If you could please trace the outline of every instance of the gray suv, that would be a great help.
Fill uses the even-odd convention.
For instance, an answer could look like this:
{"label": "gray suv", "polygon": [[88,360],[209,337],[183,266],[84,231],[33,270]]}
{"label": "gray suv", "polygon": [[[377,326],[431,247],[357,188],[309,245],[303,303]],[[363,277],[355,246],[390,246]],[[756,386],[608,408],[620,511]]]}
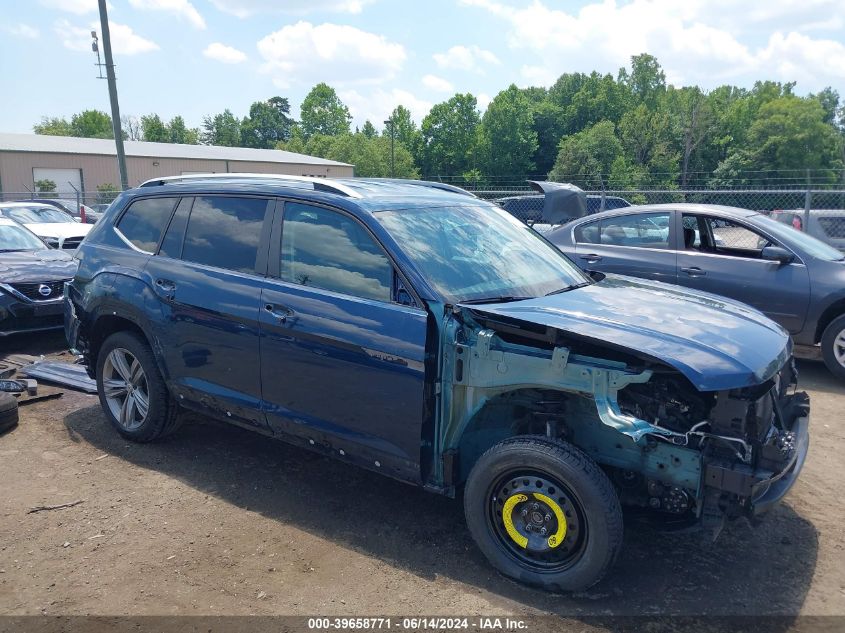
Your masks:
{"label": "gray suv", "polygon": [[571,222],[547,234],[547,238],[585,270],[622,274],[675,284],[739,300],[758,309],[787,330],[804,355],[815,356],[819,352],[810,346],[820,345],[825,364],[835,376],[845,379],[845,258],[841,252],[801,231],[797,231],[759,212],[724,206],[678,203],[629,207],[590,216]]}
{"label": "gray suv", "polygon": [[811,209],[808,216],[802,208],[795,210],[773,210],[769,216],[780,222],[791,226],[829,244],[841,251],[845,252],[845,209]]}

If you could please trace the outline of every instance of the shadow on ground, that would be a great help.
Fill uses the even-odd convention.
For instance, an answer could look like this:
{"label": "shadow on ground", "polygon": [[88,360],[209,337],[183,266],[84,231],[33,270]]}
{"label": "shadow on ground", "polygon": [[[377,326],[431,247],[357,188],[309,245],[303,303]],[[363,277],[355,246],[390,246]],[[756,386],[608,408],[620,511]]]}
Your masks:
{"label": "shadow on ground", "polygon": [[[553,595],[523,587],[496,574],[475,547],[466,531],[460,503],[238,428],[191,420],[169,441],[148,445],[130,445],[108,426],[98,406],[72,412],[64,418],[69,434],[140,467],[159,471],[209,495],[317,535],[428,578],[443,575],[543,610],[568,616],[701,614],[714,615],[797,614],[803,604],[815,567],[818,543],[817,529],[785,504],[778,507],[755,531],[743,522],[731,523],[714,546],[702,543],[697,535],[686,533],[663,533],[641,522],[627,520],[624,551],[609,577],[585,594]],[[307,502],[319,498],[320,505]]]}

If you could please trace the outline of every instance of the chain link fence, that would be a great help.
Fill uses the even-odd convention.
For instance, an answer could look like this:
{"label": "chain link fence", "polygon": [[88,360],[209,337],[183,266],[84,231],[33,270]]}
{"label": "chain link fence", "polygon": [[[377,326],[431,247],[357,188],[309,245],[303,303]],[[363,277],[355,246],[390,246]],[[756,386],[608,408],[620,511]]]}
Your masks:
{"label": "chain link fence", "polygon": [[[587,191],[587,212],[592,213],[634,205],[689,203],[730,206],[762,212],[778,221],[803,231],[845,252],[845,188],[837,189],[692,189],[685,190],[654,189]],[[495,202],[522,221],[533,224],[541,221],[544,196],[527,187],[478,188],[474,190],[466,187],[478,197]]]}

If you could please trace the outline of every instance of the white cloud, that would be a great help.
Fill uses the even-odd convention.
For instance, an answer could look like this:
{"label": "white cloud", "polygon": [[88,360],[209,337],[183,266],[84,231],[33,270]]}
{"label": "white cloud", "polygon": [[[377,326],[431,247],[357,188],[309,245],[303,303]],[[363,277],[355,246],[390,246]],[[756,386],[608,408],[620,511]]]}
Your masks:
{"label": "white cloud", "polygon": [[490,103],[492,99],[489,94],[485,93],[481,93],[476,96],[477,106],[482,115],[486,110]]}
{"label": "white cloud", "polygon": [[39,30],[23,23],[13,25],[4,27],[7,32],[14,36],[29,39],[37,39],[40,34]]}
{"label": "white cloud", "polygon": [[275,13],[298,14],[302,15],[312,12],[333,12],[355,14],[360,13],[365,5],[372,3],[375,0],[209,0],[217,9],[243,19],[259,13]]}
{"label": "white cloud", "polygon": [[98,11],[98,4],[97,0],[40,0],[40,4],[46,7],[72,13],[79,15]]}
{"label": "white cloud", "polygon": [[483,73],[486,66],[495,65],[500,64],[500,60],[491,51],[483,49],[474,45],[469,47],[458,45],[452,47],[444,53],[438,53],[433,55],[434,60],[440,68],[463,70]]}
{"label": "white cloud", "polygon": [[396,106],[402,105],[410,111],[413,119],[420,122],[424,116],[428,114],[433,104],[428,101],[420,99],[408,91],[397,89],[390,90],[376,89],[362,94],[355,90],[339,91],[338,96],[347,105],[353,117],[353,123],[360,126],[367,120],[377,124],[388,119]]}
{"label": "white cloud", "polygon": [[437,92],[452,92],[454,89],[453,84],[442,78],[431,74],[427,74],[422,78],[422,82],[425,87]]}
{"label": "white cloud", "polygon": [[211,44],[203,51],[203,55],[214,60],[229,64],[234,64],[246,61],[247,55],[243,52],[237,49],[217,42]]}
{"label": "white cloud", "polygon": [[187,0],[129,0],[130,5],[135,9],[167,12],[181,17],[185,19],[194,27],[200,29],[205,29],[206,25],[205,20],[195,7]]}
{"label": "white cloud", "polygon": [[[112,47],[114,55],[133,55],[158,50],[159,46],[154,42],[136,34],[129,26],[109,21]],[[66,48],[75,51],[87,52],[91,50],[91,30],[99,30],[100,22],[92,22],[88,28],[75,26],[66,20],[62,19],[55,22],[54,30]]]}
{"label": "white cloud", "polygon": [[[800,3],[789,0],[751,0],[741,3],[730,0],[629,0],[597,0],[573,12],[552,8],[549,0],[539,0],[517,7],[495,0],[460,0],[461,4],[479,7],[509,24],[505,39],[509,47],[523,57],[522,77],[529,82],[547,85],[563,72],[599,70],[612,73],[630,63],[631,56],[646,52],[656,56],[671,81],[713,87],[728,80],[748,84],[757,79],[798,80],[804,90],[815,90],[841,81],[845,74],[845,45],[834,39],[817,39],[799,31],[802,27],[818,29],[819,22],[836,15],[842,0],[810,0]],[[790,24],[786,30],[771,32],[771,22]]]}
{"label": "white cloud", "polygon": [[393,78],[402,67],[407,55],[402,45],[388,41],[385,37],[349,26],[327,23],[316,25],[301,21],[269,34],[257,43],[258,50],[265,61],[262,70],[272,75],[276,87],[286,88],[295,83],[315,83],[322,81],[341,86],[356,84],[378,84]]}

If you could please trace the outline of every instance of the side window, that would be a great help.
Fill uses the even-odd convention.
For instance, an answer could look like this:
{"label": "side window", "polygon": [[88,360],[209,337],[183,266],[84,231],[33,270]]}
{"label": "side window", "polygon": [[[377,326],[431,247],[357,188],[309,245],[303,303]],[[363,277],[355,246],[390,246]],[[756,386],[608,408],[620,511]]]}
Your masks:
{"label": "side window", "polygon": [[148,253],[155,252],[161,235],[168,223],[178,198],[167,198],[160,197],[139,200],[132,203],[128,209],[124,212],[116,226],[117,230],[130,242],[137,248]]}
{"label": "side window", "polygon": [[159,254],[165,256],[177,259],[181,257],[182,247],[189,214],[194,199],[191,197],[186,198],[182,198],[174,214],[166,231],[159,250]]}
{"label": "side window", "polygon": [[296,203],[285,203],[281,249],[281,278],[288,282],[325,289],[359,297],[384,301],[391,301],[393,269],[391,262],[369,233],[356,221],[341,213],[317,207]]}
{"label": "side window", "polygon": [[759,258],[763,248],[773,244],[767,238],[747,227],[732,221],[720,218],[707,217],[706,222],[709,227],[714,244],[713,248],[717,253],[742,257]]}
{"label": "side window", "polygon": [[575,228],[574,233],[575,240],[577,243],[598,244],[599,243],[599,222],[584,223]]}
{"label": "side window", "polygon": [[199,263],[240,272],[254,273],[262,228],[268,204],[267,199],[215,196],[196,197],[190,213],[186,229],[182,255],[183,260]]}
{"label": "side window", "polygon": [[700,223],[705,220],[698,216],[684,214],[682,218],[683,238],[684,250],[701,250],[702,240],[701,241],[702,234],[706,234],[706,229],[702,230]]}
{"label": "side window", "polygon": [[601,225],[600,240],[602,244],[644,248],[669,249],[670,212],[648,213],[619,216],[602,220]]}

